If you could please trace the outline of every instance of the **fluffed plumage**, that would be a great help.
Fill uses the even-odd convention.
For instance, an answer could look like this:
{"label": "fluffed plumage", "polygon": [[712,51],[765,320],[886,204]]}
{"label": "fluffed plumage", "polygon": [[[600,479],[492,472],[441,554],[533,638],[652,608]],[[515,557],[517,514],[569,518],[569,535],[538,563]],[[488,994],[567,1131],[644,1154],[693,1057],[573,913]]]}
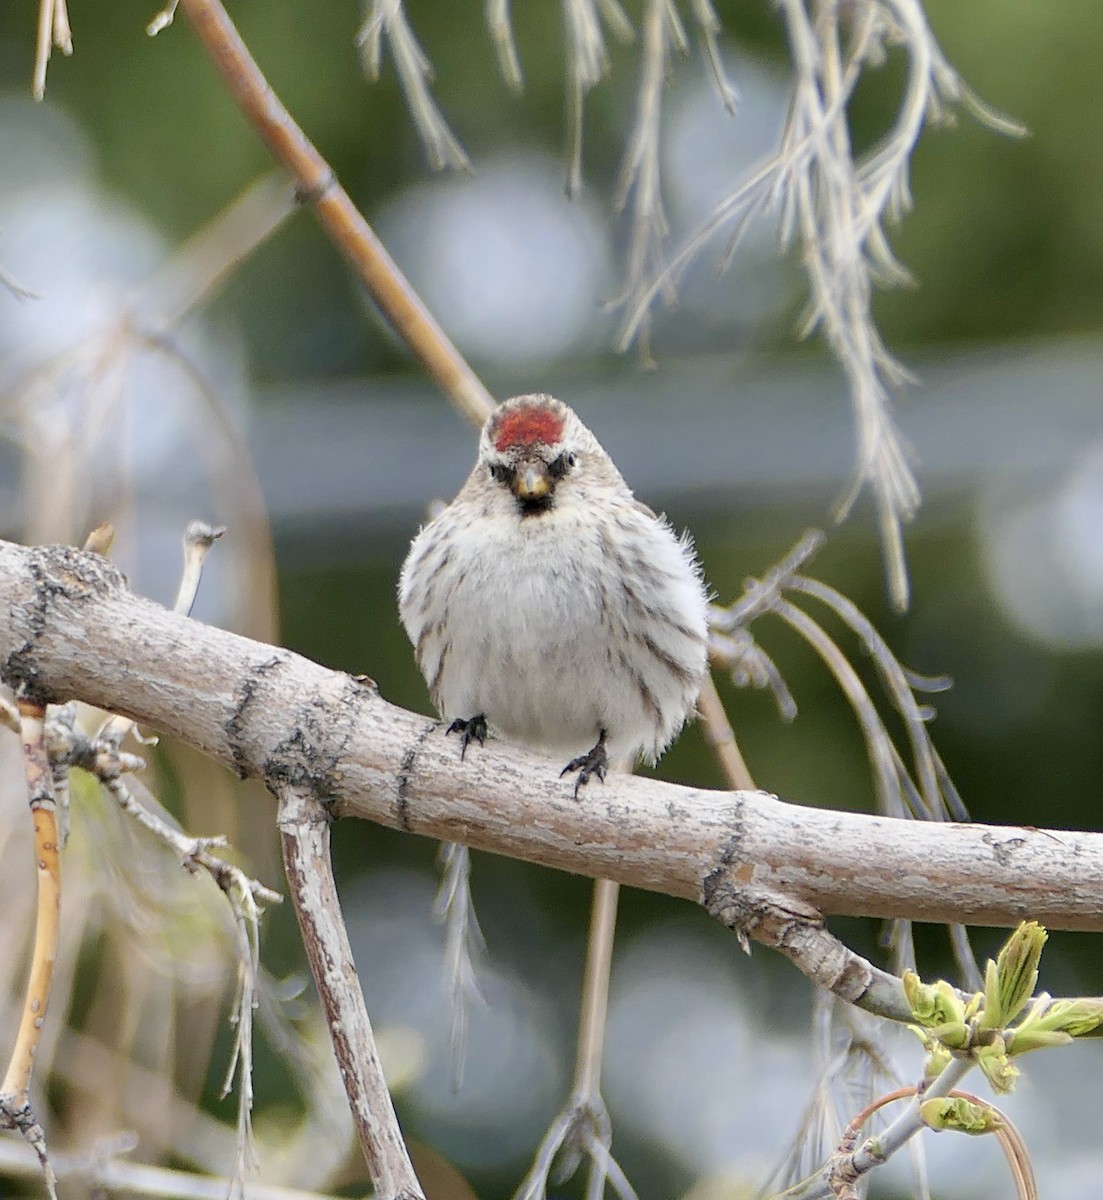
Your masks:
{"label": "fluffed plumage", "polygon": [[477,464],[455,499],[417,534],[403,568],[399,588],[400,614],[436,706],[466,743],[490,730],[504,738],[557,755],[582,755],[568,766],[580,772],[579,782],[604,774],[605,758],[655,761],[692,713],[707,667],[707,595],[691,543],[635,498],[601,445],[567,405],[545,394],[511,398],[496,409],[481,432]]}

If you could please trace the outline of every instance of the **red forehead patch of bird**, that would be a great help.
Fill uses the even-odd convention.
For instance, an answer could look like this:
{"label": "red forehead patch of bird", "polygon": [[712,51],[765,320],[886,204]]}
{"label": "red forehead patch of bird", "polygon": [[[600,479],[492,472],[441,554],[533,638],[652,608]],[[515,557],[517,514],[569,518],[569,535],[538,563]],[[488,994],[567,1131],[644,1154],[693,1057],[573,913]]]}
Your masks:
{"label": "red forehead patch of bird", "polygon": [[517,445],[531,445],[539,442],[549,446],[557,444],[562,436],[565,419],[551,407],[543,405],[534,405],[515,408],[495,419],[492,429],[492,441],[497,451],[502,452]]}

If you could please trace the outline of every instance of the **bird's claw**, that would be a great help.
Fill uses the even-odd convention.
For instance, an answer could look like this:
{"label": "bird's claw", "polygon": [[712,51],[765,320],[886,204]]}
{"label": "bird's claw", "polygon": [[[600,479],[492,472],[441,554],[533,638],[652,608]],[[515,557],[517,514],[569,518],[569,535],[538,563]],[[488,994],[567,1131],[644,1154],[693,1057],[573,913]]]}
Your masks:
{"label": "bird's claw", "polygon": [[488,733],[487,721],[484,714],[478,714],[470,718],[457,718],[450,724],[445,734],[461,733],[461,761],[464,760],[467,748],[472,741],[477,741],[480,745],[484,744]]}
{"label": "bird's claw", "polygon": [[595,746],[584,755],[571,760],[560,773],[560,777],[575,771],[578,772],[573,794],[575,799],[579,798],[579,789],[595,777],[604,782],[608,767],[608,756],[605,746],[606,731],[602,730]]}

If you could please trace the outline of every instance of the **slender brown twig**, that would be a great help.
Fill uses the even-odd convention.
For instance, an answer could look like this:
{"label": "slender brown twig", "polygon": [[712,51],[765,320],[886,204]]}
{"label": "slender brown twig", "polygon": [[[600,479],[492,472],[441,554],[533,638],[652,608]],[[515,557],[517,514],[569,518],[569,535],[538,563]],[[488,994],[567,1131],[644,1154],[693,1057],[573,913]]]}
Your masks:
{"label": "slender brown twig", "polygon": [[29,1092],[35,1056],[43,1028],[59,939],[61,886],[59,839],[52,773],[45,741],[46,704],[20,695],[18,702],[25,774],[33,826],[37,872],[37,905],[35,934],[30,971],[17,1036],[0,1091],[0,1127],[17,1129],[37,1152],[50,1194],[54,1195],[54,1174],[47,1158],[44,1134],[30,1103]]}
{"label": "slender brown twig", "polygon": [[300,200],[311,205],[320,223],[363,281],[384,316],[451,400],[477,424],[482,424],[493,407],[492,397],[409,284],[361,213],[337,180],[331,168],[288,113],[258,67],[219,0],[179,0],[183,9],[210,55],[233,98],[271,150],[294,178]]}
{"label": "slender brown twig", "polygon": [[[456,406],[477,426],[483,423],[494,405],[489,393],[423,305],[329,168],[272,92],[218,0],[180,0],[183,7],[212,56],[234,98],[272,150],[294,176],[303,199],[312,204],[324,228],[356,269],[385,316]],[[601,961],[588,960],[585,1012],[579,1040],[580,1073],[588,1083],[588,1094],[597,1095],[608,973],[615,917],[616,884],[598,882],[595,894],[595,912],[591,943],[605,947]],[[372,1155],[362,1133],[362,1143],[371,1166]],[[607,981],[600,987],[595,983],[599,974]]]}
{"label": "slender brown twig", "polygon": [[34,830],[39,902],[33,959],[24,1007],[15,1046],[0,1091],[5,1096],[25,1097],[29,1089],[35,1051],[43,1025],[57,945],[60,908],[60,866],[52,777],[45,745],[45,704],[21,698],[19,704],[25,771]]}
{"label": "slender brown twig", "polygon": [[698,713],[708,742],[715,754],[729,786],[736,790],[756,791],[756,786],[744,759],[711,672],[706,678],[697,703]]}

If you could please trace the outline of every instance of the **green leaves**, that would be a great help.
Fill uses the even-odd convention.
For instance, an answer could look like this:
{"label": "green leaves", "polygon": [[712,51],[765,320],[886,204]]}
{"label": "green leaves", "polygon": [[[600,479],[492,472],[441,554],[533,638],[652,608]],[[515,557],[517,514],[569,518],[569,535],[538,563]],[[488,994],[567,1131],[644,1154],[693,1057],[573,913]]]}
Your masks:
{"label": "green leaves", "polygon": [[1004,1127],[1004,1121],[993,1107],[957,1096],[932,1098],[921,1102],[919,1110],[921,1119],[925,1125],[936,1131],[952,1130],[976,1136],[992,1133]]}
{"label": "green leaves", "polygon": [[1103,1023],[1103,998],[1068,999],[1049,1002],[1043,997],[1014,1030],[1012,1036],[1012,1053],[1019,1054],[1045,1046],[1066,1044],[1074,1038],[1091,1032]]}
{"label": "green leaves", "polygon": [[[903,991],[915,1022],[911,1027],[927,1049],[926,1076],[933,1079],[956,1057],[971,1059],[998,1093],[1010,1092],[1021,1071],[1010,1061],[1018,1055],[1047,1046],[1063,1045],[1103,1025],[1103,997],[1055,1000],[1044,994],[1034,997],[1038,981],[1040,957],[1049,934],[1035,921],[1026,921],[1018,925],[996,957],[986,964],[984,990],[970,996],[961,993],[943,979],[927,985],[914,972],[906,971],[902,978]],[[943,1115],[940,1120],[951,1121],[959,1118]]]}
{"label": "green leaves", "polygon": [[979,1019],[979,1029],[1004,1029],[1017,1017],[1033,996],[1038,981],[1038,965],[1048,934],[1036,921],[1021,922],[1003,947],[995,961],[989,960],[985,971],[984,1008]]}

